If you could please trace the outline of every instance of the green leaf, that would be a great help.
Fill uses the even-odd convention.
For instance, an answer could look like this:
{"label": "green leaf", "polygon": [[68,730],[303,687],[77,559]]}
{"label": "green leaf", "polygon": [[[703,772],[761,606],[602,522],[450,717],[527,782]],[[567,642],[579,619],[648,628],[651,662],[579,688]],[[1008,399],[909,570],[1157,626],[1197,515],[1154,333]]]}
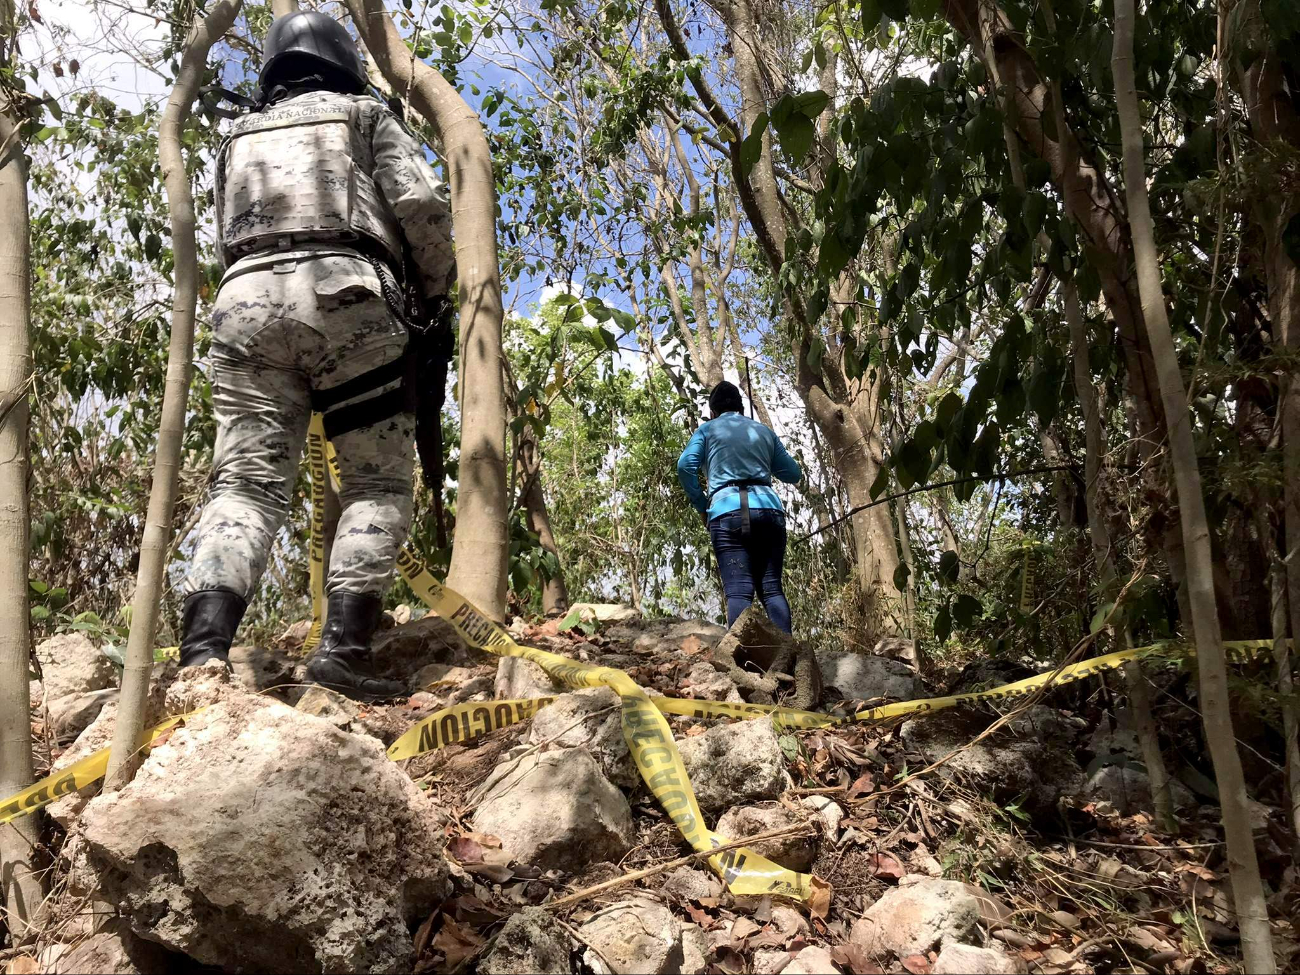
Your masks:
{"label": "green leaf", "polygon": [[806,362],[810,368],[820,372],[822,365],[822,359],[825,355],[826,349],[825,343],[821,336],[819,335],[813,337],[810,343],[806,358]]}
{"label": "green leaf", "polygon": [[1114,602],[1108,602],[1099,606],[1090,623],[1090,633],[1095,633],[1102,628],[1111,613],[1114,606]]}
{"label": "green leaf", "polygon": [[823,288],[818,290],[810,297],[805,310],[809,323],[819,322],[826,310],[829,300],[828,291]]}
{"label": "green leaf", "polygon": [[940,557],[938,567],[939,578],[946,584],[953,584],[958,580],[960,561],[957,553],[953,550],[945,550]]}
{"label": "green leaf", "polygon": [[152,233],[146,236],[144,247],[146,257],[151,261],[156,260],[160,254],[161,250],[161,241],[158,235]]}
{"label": "green leaf", "polygon": [[591,346],[598,351],[614,351],[618,348],[617,341],[613,333],[602,327],[594,327],[588,331],[588,341]]}
{"label": "green leaf", "polygon": [[1024,226],[1030,238],[1035,238],[1042,229],[1044,220],[1048,211],[1049,201],[1041,191],[1033,190],[1026,195],[1024,206]]}
{"label": "green leaf", "polygon": [[119,647],[111,643],[106,643],[100,647],[102,654],[115,664],[119,668],[125,668],[125,657],[124,648]]}
{"label": "green leaf", "polygon": [[814,120],[819,116],[831,99],[825,92],[818,90],[794,95],[785,95],[773,106],[770,117],[771,124],[776,129],[782,148],[796,165],[803,160],[812,144],[815,134]]}
{"label": "green leaf", "polygon": [[909,438],[901,444],[893,460],[893,467],[901,485],[906,490],[915,485],[923,484],[929,472],[931,461],[931,451],[920,444],[913,438]]}
{"label": "green leaf", "polygon": [[815,137],[815,126],[809,118],[801,113],[790,113],[781,124],[774,122],[782,148],[794,164],[800,164],[809,150]]}
{"label": "green leaf", "polygon": [[847,378],[854,380],[861,378],[865,370],[863,360],[856,341],[851,333],[845,333],[842,339],[841,353],[844,371]]}
{"label": "green leaf", "polygon": [[960,396],[954,392],[948,392],[936,407],[935,424],[945,436],[953,420],[961,409],[963,402]]}
{"label": "green leaf", "polygon": [[880,0],[862,0],[861,9],[862,25],[867,34],[871,34],[875,32],[879,24],[882,13]]}
{"label": "green leaf", "polygon": [[1045,428],[1051,423],[1058,413],[1060,402],[1060,382],[1051,362],[1041,362],[1032,376],[1026,393],[1028,403],[1038,417],[1041,425]]}
{"label": "green leaf", "polygon": [[826,233],[821,242],[818,258],[819,269],[827,277],[836,277],[848,263],[852,256],[840,240],[837,234],[832,230]]}
{"label": "green leaf", "polygon": [[983,606],[980,600],[969,594],[960,594],[952,605],[952,617],[958,626],[967,627],[977,618],[983,615]]}
{"label": "green leaf", "polygon": [[894,587],[900,591],[905,589],[911,573],[909,566],[905,563],[900,563],[895,570],[893,576]]}
{"label": "green leaf", "polygon": [[873,501],[877,500],[889,487],[891,475],[891,468],[887,465],[883,465],[880,469],[877,476],[869,489],[869,494]]}
{"label": "green leaf", "polygon": [[925,420],[917,424],[913,433],[913,439],[922,447],[928,451],[932,450],[940,444],[940,438],[935,424],[929,420]]}
{"label": "green leaf", "polygon": [[949,605],[944,605],[936,616],[934,623],[934,632],[937,640],[941,643],[945,643],[950,638],[952,627],[952,621]]}
{"label": "green leaf", "polygon": [[830,96],[822,90],[801,93],[793,97],[794,110],[801,113],[810,120],[814,120],[820,116],[830,101]]}
{"label": "green leaf", "polygon": [[740,158],[743,175],[748,176],[761,157],[762,151],[762,137],[769,125],[769,117],[767,113],[761,113],[756,119],[751,131],[741,144]]}

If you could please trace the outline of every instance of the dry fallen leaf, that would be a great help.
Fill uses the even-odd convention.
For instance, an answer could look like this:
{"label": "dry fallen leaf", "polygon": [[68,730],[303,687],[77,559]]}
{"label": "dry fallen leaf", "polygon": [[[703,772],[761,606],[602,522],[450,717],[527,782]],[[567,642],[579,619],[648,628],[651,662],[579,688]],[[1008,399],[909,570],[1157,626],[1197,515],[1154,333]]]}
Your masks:
{"label": "dry fallen leaf", "polygon": [[825,920],[829,913],[833,891],[829,883],[814,875],[811,879],[811,891],[808,901],[808,905],[811,915],[821,920]]}
{"label": "dry fallen leaf", "polygon": [[454,915],[458,921],[481,927],[497,922],[506,916],[503,912],[485,903],[477,897],[467,894],[457,898],[450,903]]}
{"label": "dry fallen leaf", "polygon": [[914,954],[900,958],[901,963],[906,970],[914,975],[928,975],[931,970],[931,965],[928,959],[924,955]]}
{"label": "dry fallen leaf", "polygon": [[898,859],[890,854],[877,852],[872,854],[868,857],[868,870],[875,876],[896,879],[900,879],[906,875],[906,869]]}
{"label": "dry fallen leaf", "polygon": [[847,798],[851,800],[862,796],[872,794],[875,790],[875,779],[871,772],[865,772],[849,786],[847,793]]}
{"label": "dry fallen leaf", "polygon": [[882,975],[883,969],[874,961],[863,947],[855,943],[848,943],[831,948],[832,959],[839,965],[845,968],[854,975]]}
{"label": "dry fallen leaf", "polygon": [[447,854],[464,866],[483,862],[485,849],[478,841],[467,836],[457,836],[449,839],[446,850]]}
{"label": "dry fallen leaf", "polygon": [[429,944],[432,934],[432,928],[435,921],[440,916],[440,911],[436,909],[420,926],[416,933],[414,941],[414,949],[417,957],[421,955]]}
{"label": "dry fallen leaf", "polygon": [[714,969],[728,975],[741,975],[746,969],[745,959],[739,952],[726,945],[719,945],[714,950],[715,960]]}
{"label": "dry fallen leaf", "polygon": [[40,966],[36,959],[28,955],[20,955],[10,960],[6,968],[6,975],[36,975],[41,971]]}
{"label": "dry fallen leaf", "polygon": [[748,918],[737,918],[731,929],[731,936],[735,942],[742,942],[759,931],[761,927]]}
{"label": "dry fallen leaf", "polygon": [[701,642],[698,636],[690,635],[685,638],[681,643],[681,649],[684,654],[689,655],[697,655],[706,649],[705,645]]}
{"label": "dry fallen leaf", "polygon": [[1184,872],[1192,873],[1204,880],[1213,882],[1221,879],[1219,875],[1205,867],[1197,863],[1191,862],[1180,863],[1177,869]]}
{"label": "dry fallen leaf", "polygon": [[433,942],[433,947],[445,956],[447,970],[454,970],[462,962],[478,953],[485,941],[472,929],[447,917],[444,922]]}

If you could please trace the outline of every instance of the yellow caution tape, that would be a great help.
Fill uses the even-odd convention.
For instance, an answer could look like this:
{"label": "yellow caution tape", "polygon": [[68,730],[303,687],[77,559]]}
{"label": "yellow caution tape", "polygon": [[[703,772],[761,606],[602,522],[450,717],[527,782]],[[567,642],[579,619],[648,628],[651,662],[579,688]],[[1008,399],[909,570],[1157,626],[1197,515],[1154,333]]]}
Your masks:
{"label": "yellow caution tape", "polygon": [[[24,790],[0,803],[0,825],[31,813],[67,794],[78,791],[102,779],[107,771],[110,749],[104,748],[82,758],[64,770],[46,777]],[[161,735],[198,711],[168,719],[144,732],[141,739],[141,747],[148,748]]]}
{"label": "yellow caution tape", "polygon": [[[1048,683],[1054,672],[1046,672],[1017,682],[967,694],[901,702],[861,711],[850,717],[824,714],[768,705],[654,697],[649,700],[661,713],[693,717],[771,718],[782,727],[797,729],[832,727],[858,721],[875,721],[988,700],[1002,700],[1022,696]],[[439,711],[413,726],[387,750],[388,757],[396,762],[453,744],[471,740],[531,717],[555,698],[462,703]],[[0,824],[30,813],[64,795],[86,788],[105,776],[110,749],[105,748],[93,753],[0,803]],[[1128,659],[1159,655],[1176,646],[1166,643],[1123,651],[1085,660],[1059,670],[1053,683],[1069,683],[1118,667]],[[1230,660],[1243,663],[1271,653],[1274,644],[1271,640],[1225,641],[1225,651]],[[161,734],[200,711],[167,719],[144,733],[142,747],[150,746]],[[556,657],[568,664],[592,670],[610,670],[575,663],[567,658]],[[1183,654],[1194,655],[1194,648],[1182,647]],[[449,599],[455,596],[443,588]]]}
{"label": "yellow caution tape", "polygon": [[530,718],[539,710],[553,702],[553,697],[535,699],[497,700],[485,702],[471,702],[454,705],[439,711],[417,723],[391,745],[386,754],[390,760],[397,761],[416,757],[451,744],[463,743]]}
{"label": "yellow caution tape", "polygon": [[[644,781],[693,849],[703,852],[730,842],[707,829],[669,726],[644,691],[621,670],[587,665],[553,653],[518,645],[505,632],[462,597],[442,585],[406,545],[397,556],[397,569],[428,608],[450,623],[468,645],[501,656],[522,657],[540,665],[553,679],[569,687],[610,687],[620,696],[623,733],[631,754]],[[734,892],[741,895],[773,894],[805,901],[813,893],[812,876],[788,870],[751,851],[740,847],[709,857],[708,862]],[[308,453],[312,481],[325,479],[328,446],[325,452]],[[310,427],[323,437],[323,421],[314,413]]]}
{"label": "yellow caution tape", "polygon": [[1032,599],[1034,590],[1033,569],[1033,562],[1034,552],[1032,546],[1026,543],[1024,547],[1021,586],[1019,606],[1020,613],[1027,615],[1032,611]]}
{"label": "yellow caution tape", "polygon": [[324,563],[325,538],[324,533],[326,480],[324,476],[317,476],[317,471],[324,472],[327,443],[324,433],[323,422],[316,422],[320,416],[315,414],[307,435],[307,452],[309,468],[312,474],[310,481],[310,494],[311,510],[309,556],[309,581],[312,604],[312,625],[303,645],[304,652],[314,650],[320,641],[323,627],[325,606],[324,589],[325,576],[327,568]]}
{"label": "yellow caution tape", "polygon": [[[798,729],[830,727],[857,721],[871,721],[932,711],[983,700],[1002,700],[1025,695],[1049,682],[1052,671],[999,687],[961,695],[901,702],[862,711],[850,717],[824,714],[768,705],[654,697],[650,701],[661,713],[695,717],[770,718],[783,727]],[[457,743],[469,741],[528,718],[555,700],[547,698],[465,703],[440,710],[412,727],[387,750],[388,757],[397,762]],[[0,824],[33,812],[62,796],[93,784],[105,775],[110,751],[106,748],[93,753],[0,803]],[[1159,644],[1092,658],[1061,669],[1053,683],[1066,683],[1119,667],[1127,659],[1156,655],[1173,648],[1173,644]],[[1225,650],[1230,660],[1243,663],[1272,652],[1272,640],[1226,641]],[[168,719],[144,733],[141,747],[149,747],[164,732],[200,712],[196,711]],[[1192,648],[1182,648],[1185,654],[1193,654]]]}
{"label": "yellow caution tape", "polygon": [[[655,697],[651,700],[663,713],[699,717],[731,717],[744,718],[768,716],[784,727],[795,729],[824,728],[855,722],[879,721],[984,701],[1000,701],[1027,695],[1050,683],[1063,684],[1085,679],[1100,672],[1117,669],[1127,660],[1160,655],[1179,648],[1187,656],[1195,656],[1194,647],[1163,643],[1103,655],[994,688],[957,695],[893,703],[860,711],[851,716],[839,716],[786,708],[782,706]],[[1225,652],[1230,660],[1244,662],[1272,651],[1272,640],[1225,641]]]}
{"label": "yellow caution tape", "polygon": [[[728,843],[706,826],[664,714],[704,717],[768,717],[783,727],[798,729],[830,727],[854,721],[875,721],[986,700],[1002,700],[1026,695],[1049,683],[1068,683],[1119,667],[1124,661],[1162,652],[1169,644],[1129,649],[1091,659],[988,690],[868,708],[848,717],[763,705],[651,697],[626,674],[614,668],[594,666],[534,648],[520,646],[465,599],[441,584],[406,546],[397,556],[397,567],[418,597],[451,625],[468,645],[501,656],[522,657],[540,665],[555,681],[570,687],[610,687],[620,696],[624,737],[644,780],[689,844],[700,852]],[[418,723],[390,746],[387,756],[394,761],[414,757],[525,720],[555,699],[467,702],[444,709]],[[731,849],[707,860],[735,894],[746,895],[772,894],[806,901],[812,895],[814,878],[788,870],[747,849]],[[105,775],[110,751],[105,747],[0,803],[0,824],[32,812],[59,797],[93,784]],[[313,484],[312,543],[310,547],[314,625],[309,642],[318,642],[324,599],[323,486],[328,464],[334,461],[319,414],[312,417],[308,455]],[[1225,642],[1225,650],[1231,659],[1249,659],[1271,651],[1272,640]],[[198,711],[164,721],[143,734],[142,748],[152,744],[163,733]]]}

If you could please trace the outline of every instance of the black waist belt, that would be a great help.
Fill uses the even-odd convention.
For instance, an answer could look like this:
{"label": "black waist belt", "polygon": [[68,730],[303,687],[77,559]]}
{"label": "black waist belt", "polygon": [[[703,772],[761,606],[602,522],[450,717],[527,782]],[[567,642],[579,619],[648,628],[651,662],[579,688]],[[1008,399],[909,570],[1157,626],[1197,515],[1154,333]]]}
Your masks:
{"label": "black waist belt", "polygon": [[756,479],[744,481],[734,481],[724,485],[720,490],[730,487],[735,487],[739,489],[742,538],[748,538],[751,533],[751,519],[748,488],[755,486],[771,487],[769,481]]}

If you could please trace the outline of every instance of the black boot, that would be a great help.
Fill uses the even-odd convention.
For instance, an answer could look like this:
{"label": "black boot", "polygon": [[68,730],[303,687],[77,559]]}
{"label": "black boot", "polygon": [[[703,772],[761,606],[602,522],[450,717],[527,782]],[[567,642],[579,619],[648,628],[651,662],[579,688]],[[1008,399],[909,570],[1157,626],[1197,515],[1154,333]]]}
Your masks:
{"label": "black boot", "polygon": [[183,604],[182,635],[179,650],[181,668],[197,666],[215,658],[228,664],[229,651],[237,628],[246,610],[246,600],[231,590],[213,589],[196,592],[187,597]]}
{"label": "black boot", "polygon": [[320,642],[307,666],[307,679],[356,700],[371,701],[405,695],[407,687],[401,682],[373,675],[370,648],[371,639],[378,628],[382,612],[381,599],[378,595],[336,591],[329,594],[325,621]]}

